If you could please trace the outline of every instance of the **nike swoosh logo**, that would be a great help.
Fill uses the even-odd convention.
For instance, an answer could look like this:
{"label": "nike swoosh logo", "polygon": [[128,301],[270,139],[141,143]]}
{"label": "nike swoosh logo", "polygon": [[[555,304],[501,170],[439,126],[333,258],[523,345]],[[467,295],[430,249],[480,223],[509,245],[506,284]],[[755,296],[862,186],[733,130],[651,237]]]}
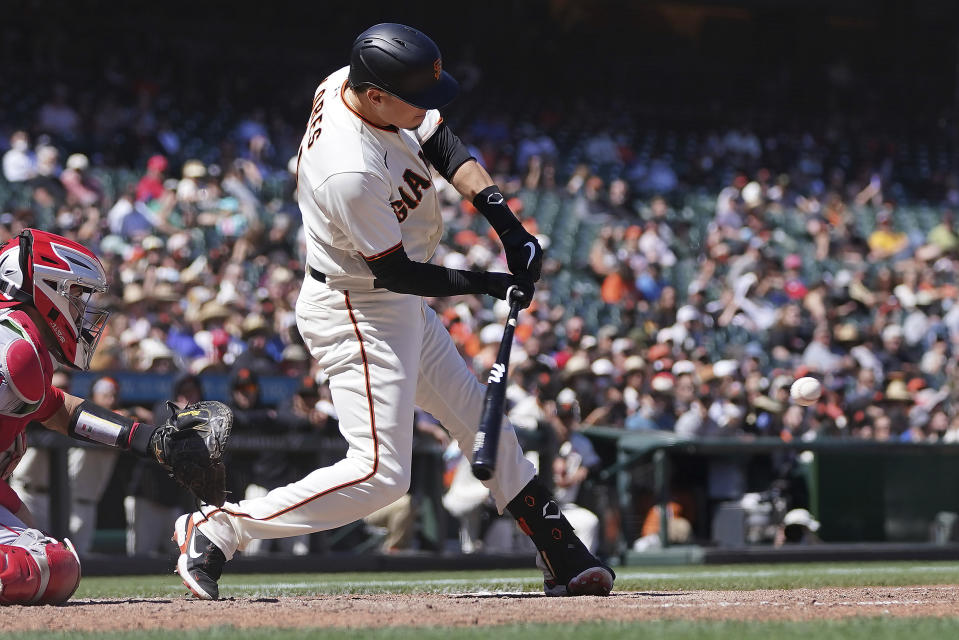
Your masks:
{"label": "nike swoosh logo", "polygon": [[197,539],[197,535],[194,535],[193,538],[194,543],[188,546],[188,557],[192,559],[196,559],[201,557],[203,551],[195,550],[195,543]]}
{"label": "nike swoosh logo", "polygon": [[524,246],[529,248],[530,254],[527,265],[527,270],[530,265],[536,254],[536,248],[534,243],[530,241],[524,244]]}

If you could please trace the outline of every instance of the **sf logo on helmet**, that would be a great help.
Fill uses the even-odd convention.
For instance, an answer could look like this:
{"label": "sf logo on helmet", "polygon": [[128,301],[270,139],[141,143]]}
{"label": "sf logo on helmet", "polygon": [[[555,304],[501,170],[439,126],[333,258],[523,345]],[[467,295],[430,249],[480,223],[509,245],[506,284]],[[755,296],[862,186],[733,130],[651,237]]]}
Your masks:
{"label": "sf logo on helmet", "polygon": [[434,80],[438,80],[441,74],[442,70],[442,63],[440,58],[437,58],[433,64],[433,69],[434,73],[433,74]]}

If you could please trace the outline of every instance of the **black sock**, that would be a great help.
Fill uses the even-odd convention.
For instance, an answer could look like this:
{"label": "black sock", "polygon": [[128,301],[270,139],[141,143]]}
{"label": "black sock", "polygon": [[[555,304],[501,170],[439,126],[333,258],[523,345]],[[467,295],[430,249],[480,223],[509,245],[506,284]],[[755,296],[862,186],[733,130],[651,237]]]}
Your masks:
{"label": "black sock", "polygon": [[534,477],[507,506],[507,510],[513,515],[521,529],[531,538],[543,558],[556,578],[564,583],[586,568],[594,565],[598,562],[589,552],[577,536],[568,520],[563,516],[557,503],[540,481],[538,477]]}

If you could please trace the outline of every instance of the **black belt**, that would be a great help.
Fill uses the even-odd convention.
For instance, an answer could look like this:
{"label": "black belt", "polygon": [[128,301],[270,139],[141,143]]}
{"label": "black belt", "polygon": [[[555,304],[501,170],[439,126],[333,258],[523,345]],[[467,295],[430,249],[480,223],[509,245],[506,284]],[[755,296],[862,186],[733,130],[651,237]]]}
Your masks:
{"label": "black belt", "polygon": [[[317,270],[310,265],[307,265],[307,271],[311,277],[320,282],[325,283],[327,282],[327,275]],[[378,280],[374,279],[373,286],[375,288],[385,288]]]}

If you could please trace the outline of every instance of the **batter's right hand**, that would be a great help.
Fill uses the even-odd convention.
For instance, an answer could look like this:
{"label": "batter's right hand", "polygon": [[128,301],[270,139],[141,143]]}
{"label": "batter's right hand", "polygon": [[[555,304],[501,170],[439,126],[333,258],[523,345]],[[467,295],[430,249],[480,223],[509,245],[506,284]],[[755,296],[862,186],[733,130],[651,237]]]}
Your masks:
{"label": "batter's right hand", "polygon": [[521,308],[525,309],[531,304],[535,288],[534,284],[528,278],[518,278],[512,274],[493,272],[487,272],[487,293],[492,296],[505,301],[510,286],[516,286],[523,294],[523,303]]}
{"label": "batter's right hand", "polygon": [[523,277],[532,282],[540,280],[543,258],[543,251],[536,237],[529,233],[521,225],[517,226],[505,232],[501,238],[510,271],[518,277]]}

